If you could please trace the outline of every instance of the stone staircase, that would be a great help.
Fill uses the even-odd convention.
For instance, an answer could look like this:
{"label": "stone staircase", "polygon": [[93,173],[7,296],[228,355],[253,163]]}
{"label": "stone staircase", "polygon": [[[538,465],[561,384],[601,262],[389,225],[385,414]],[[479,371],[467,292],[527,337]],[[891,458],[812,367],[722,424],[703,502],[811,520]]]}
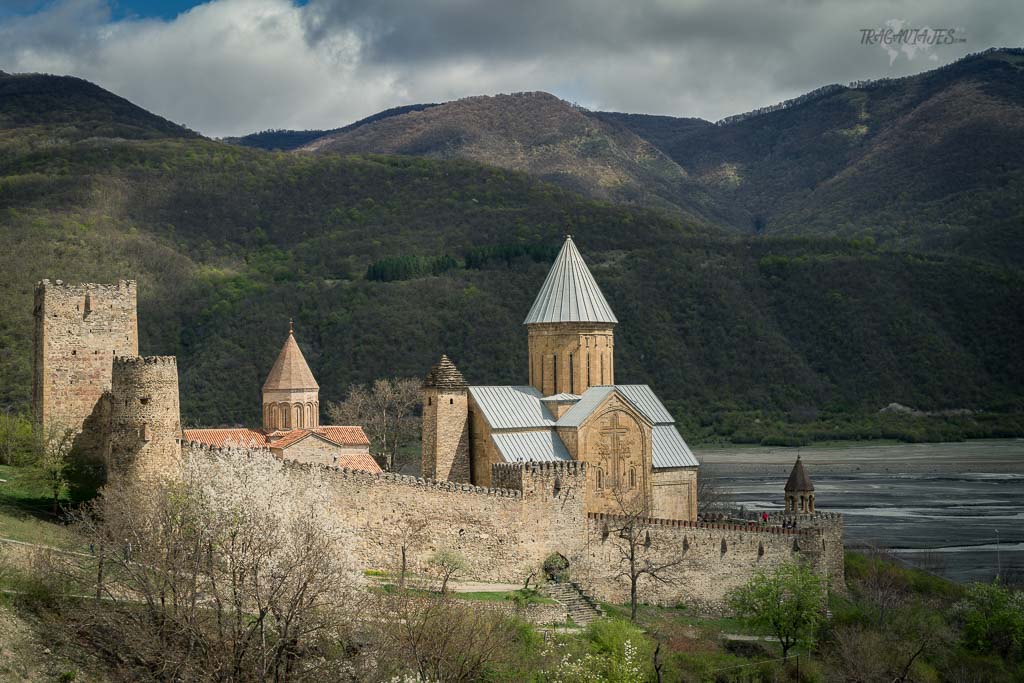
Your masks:
{"label": "stone staircase", "polygon": [[565,609],[568,617],[577,625],[584,626],[593,621],[605,617],[604,612],[598,604],[583,592],[576,584],[568,582],[548,582],[541,587],[542,592],[562,605]]}

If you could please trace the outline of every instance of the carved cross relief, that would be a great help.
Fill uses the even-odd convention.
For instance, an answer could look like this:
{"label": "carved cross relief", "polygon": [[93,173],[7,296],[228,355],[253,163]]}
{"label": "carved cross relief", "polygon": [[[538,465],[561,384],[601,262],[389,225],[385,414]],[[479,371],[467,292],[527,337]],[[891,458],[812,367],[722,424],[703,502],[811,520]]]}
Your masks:
{"label": "carved cross relief", "polygon": [[632,442],[629,436],[630,430],[620,419],[620,412],[614,411],[603,418],[599,433],[600,437],[597,446],[598,455],[604,471],[607,477],[607,486],[623,486],[627,485],[626,475]]}

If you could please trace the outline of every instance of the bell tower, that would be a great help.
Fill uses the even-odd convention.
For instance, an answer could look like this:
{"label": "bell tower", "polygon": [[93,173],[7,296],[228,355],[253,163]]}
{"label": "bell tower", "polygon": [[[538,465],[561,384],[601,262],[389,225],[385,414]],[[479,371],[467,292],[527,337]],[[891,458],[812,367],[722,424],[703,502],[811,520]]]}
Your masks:
{"label": "bell tower", "polygon": [[785,509],[786,513],[810,514],[815,512],[815,496],[813,483],[807,474],[802,463],[799,454],[785,487]]}
{"label": "bell tower", "polygon": [[618,322],[571,238],[568,234],[564,243],[543,284],[524,322],[528,331],[529,367],[529,383],[545,396],[560,394],[580,395],[590,387],[614,384],[614,325]]}
{"label": "bell tower", "polygon": [[319,426],[319,413],[318,384],[313,376],[295,339],[292,322],[289,320],[289,332],[284,344],[262,388],[263,426],[265,430],[314,429]]}

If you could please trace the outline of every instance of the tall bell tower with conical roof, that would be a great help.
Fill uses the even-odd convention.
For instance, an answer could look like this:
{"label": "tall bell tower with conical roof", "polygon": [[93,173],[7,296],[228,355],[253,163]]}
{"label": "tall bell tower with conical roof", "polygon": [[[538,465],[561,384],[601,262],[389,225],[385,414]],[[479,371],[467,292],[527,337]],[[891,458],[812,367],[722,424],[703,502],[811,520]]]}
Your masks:
{"label": "tall bell tower with conical roof", "polygon": [[289,320],[289,332],[284,344],[262,388],[263,408],[263,427],[268,430],[313,429],[319,426],[319,387],[295,339],[292,323]]}
{"label": "tall bell tower with conical roof", "polygon": [[524,322],[528,330],[529,366],[529,383],[545,396],[565,393],[579,395],[593,386],[614,384],[614,325],[618,322],[570,236],[568,235]]}

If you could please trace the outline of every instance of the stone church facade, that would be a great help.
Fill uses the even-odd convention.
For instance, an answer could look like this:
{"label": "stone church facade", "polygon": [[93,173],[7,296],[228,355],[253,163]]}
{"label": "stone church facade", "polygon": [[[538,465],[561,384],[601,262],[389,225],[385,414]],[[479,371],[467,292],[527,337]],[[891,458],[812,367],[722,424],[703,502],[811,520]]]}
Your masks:
{"label": "stone church facade", "polygon": [[614,327],[618,321],[571,238],[567,237],[524,322],[528,336],[528,386],[469,386],[451,359],[444,355],[425,378],[423,401],[423,476],[491,487],[493,465],[508,463],[582,462],[588,464],[586,512],[629,513],[638,506],[653,518],[696,520],[698,462],[675,426],[675,420],[648,385],[615,384]]}

